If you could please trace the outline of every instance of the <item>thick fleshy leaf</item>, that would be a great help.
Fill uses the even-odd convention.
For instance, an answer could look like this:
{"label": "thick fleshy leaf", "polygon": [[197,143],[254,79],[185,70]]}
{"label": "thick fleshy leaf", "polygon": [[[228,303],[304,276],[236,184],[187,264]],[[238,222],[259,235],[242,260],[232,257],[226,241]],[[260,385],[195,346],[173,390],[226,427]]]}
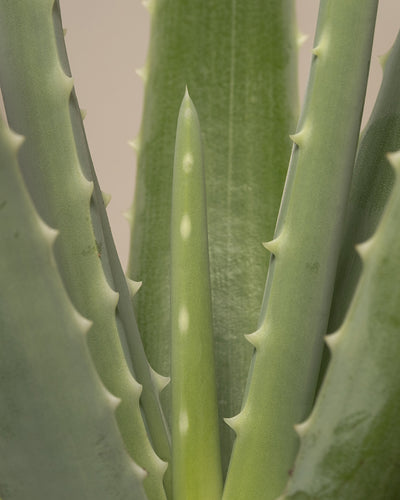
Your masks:
{"label": "thick fleshy leaf", "polygon": [[109,394],[101,383],[91,359],[85,337],[92,323],[78,314],[72,305],[63,285],[54,260],[52,249],[57,233],[44,224],[37,214],[25,188],[17,163],[17,152],[23,139],[7,129],[0,117],[0,307],[0,495],[3,500],[83,499],[88,500],[146,499],[142,484],[145,473],[134,464],[127,453],[116,423],[115,410],[120,401]]}
{"label": "thick fleshy leaf", "polygon": [[60,232],[53,248],[57,265],[67,291],[75,308],[93,323],[87,335],[93,360],[104,385],[121,402],[116,411],[117,421],[127,449],[136,462],[148,472],[143,484],[150,499],[165,498],[162,479],[167,466],[154,452],[149,440],[139,401],[141,389],[126,364],[117,326],[115,313],[119,297],[117,292],[111,288],[103,269],[101,241],[97,241],[92,224],[92,202],[93,182],[86,177],[85,165],[81,165],[71,120],[71,105],[73,85],[64,60],[60,58],[58,38],[61,25],[56,15],[58,5],[54,0],[22,1],[16,2],[0,1],[0,81],[8,120],[13,129],[24,135],[26,139],[20,150],[20,164],[22,173],[38,213],[46,223]]}
{"label": "thick fleshy leaf", "polygon": [[264,500],[274,499],[283,491],[298,450],[299,441],[293,427],[307,416],[311,409],[322,355],[323,337],[326,331],[342,234],[342,229],[357,145],[371,52],[378,0],[366,0],[361,7],[359,0],[321,0],[311,70],[306,98],[297,133],[291,138],[295,143],[279,215],[274,239],[266,245],[273,253],[268,275],[259,329],[248,338],[256,350],[250,374],[246,400],[240,414],[229,421],[237,434],[223,495],[224,500],[259,500],[261,491]]}
{"label": "thick fleshy leaf", "polygon": [[390,52],[386,57],[382,84],[371,116],[361,138],[354,170],[346,221],[343,245],[340,256],[328,329],[328,334],[336,331],[340,326],[345,316],[355,290],[361,271],[361,260],[355,249],[355,245],[366,241],[375,231],[392,188],[394,180],[393,171],[389,164],[386,153],[400,149],[400,32]]}
{"label": "thick fleshy leaf", "polygon": [[297,428],[302,442],[292,477],[285,498],[292,500],[305,500],[317,498],[329,500],[362,500],[369,498],[376,500],[397,500],[400,490],[400,430],[399,425],[400,403],[400,374],[398,361],[400,357],[400,232],[392,229],[397,227],[400,216],[400,151],[390,157],[396,171],[397,181],[376,233],[366,242],[357,247],[363,266],[361,277],[345,321],[338,332],[327,337],[332,356],[326,376],[310,419]]}
{"label": "thick fleshy leaf", "polygon": [[[129,276],[144,283],[135,301],[139,326],[150,361],[156,370],[169,376],[170,328],[170,226],[172,173],[176,120],[186,83],[199,115],[202,131],[206,172],[210,259],[219,408],[221,417],[230,417],[240,409],[253,348],[242,337],[256,328],[268,263],[268,256],[260,243],[272,237],[291,148],[288,134],[294,130],[297,113],[297,84],[296,67],[297,45],[293,0],[194,0],[156,0],[148,2],[152,25],[148,60],[142,73],[146,86],[143,121],[136,145],[138,150],[138,170],[134,203],[131,216],[133,223]],[[224,469],[229,457],[234,433],[220,420]],[[165,393],[164,401],[169,415],[170,396]]]}
{"label": "thick fleshy leaf", "polygon": [[[90,213],[95,243],[101,257],[102,268],[109,284],[119,294],[116,312],[116,323],[126,360],[133,376],[142,386],[140,400],[147,429],[151,437],[151,441],[158,456],[166,462],[170,462],[170,434],[161,407],[159,397],[160,387],[164,388],[168,379],[160,376],[150,367],[146,358],[132,305],[132,297],[137,291],[141,283],[126,279],[117,253],[105,207],[110,198],[101,191],[91,157],[85,133],[81,114],[76,95],[73,89],[70,99],[70,114],[75,143],[80,166],[86,178],[93,183],[93,191],[90,203]],[[71,75],[63,33],[58,1],[54,4],[53,17],[60,61],[66,73]],[[160,385],[159,380],[163,381]]]}
{"label": "thick fleshy leaf", "polygon": [[172,195],[171,246],[171,338],[172,412],[173,464],[173,491],[175,500],[193,500],[197,499],[220,500],[222,492],[222,481],[218,425],[218,417],[214,360],[212,318],[207,233],[206,205],[203,157],[199,122],[196,110],[187,92],[181,104],[177,126]]}

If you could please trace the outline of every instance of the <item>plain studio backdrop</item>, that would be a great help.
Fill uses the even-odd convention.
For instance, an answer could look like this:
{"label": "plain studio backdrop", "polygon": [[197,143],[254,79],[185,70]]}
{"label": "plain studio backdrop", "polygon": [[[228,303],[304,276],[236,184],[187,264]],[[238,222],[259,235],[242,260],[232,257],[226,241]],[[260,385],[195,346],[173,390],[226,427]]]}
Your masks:
{"label": "plain studio backdrop", "polygon": [[[113,196],[107,210],[122,263],[125,267],[128,257],[129,235],[128,224],[122,215],[131,205],[133,196],[136,164],[136,154],[127,142],[134,139],[140,128],[143,94],[143,83],[136,73],[136,69],[144,65],[148,48],[150,20],[148,12],[139,0],[60,0],[63,24],[66,29],[66,43],[80,107],[86,110],[85,127],[92,156],[102,189]],[[382,71],[377,58],[388,51],[399,29],[400,9],[400,0],[380,0],[377,23],[363,123],[369,115],[380,84]],[[318,8],[318,0],[296,0],[299,31],[309,36],[299,52],[299,87],[301,100],[305,91],[311,58],[312,43]]]}

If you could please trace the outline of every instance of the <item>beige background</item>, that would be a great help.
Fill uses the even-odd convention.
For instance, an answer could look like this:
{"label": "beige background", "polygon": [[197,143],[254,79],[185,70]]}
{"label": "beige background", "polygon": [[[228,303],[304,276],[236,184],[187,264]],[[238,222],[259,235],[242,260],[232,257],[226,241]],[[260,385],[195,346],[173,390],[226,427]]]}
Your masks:
{"label": "beige background", "polygon": [[[80,106],[87,110],[85,126],[92,155],[102,188],[113,196],[108,211],[117,245],[123,264],[127,261],[129,237],[129,227],[121,215],[130,206],[132,199],[136,159],[134,152],[127,144],[139,131],[143,92],[143,84],[134,71],[145,63],[149,34],[149,15],[139,0],[60,0],[64,26],[67,30],[66,42]],[[380,83],[381,71],[377,58],[389,49],[400,26],[400,0],[381,0],[378,13],[377,30],[374,44],[370,78],[365,115],[369,114]],[[305,93],[312,41],[319,0],[296,0],[300,31],[310,36],[300,51],[300,97]]]}

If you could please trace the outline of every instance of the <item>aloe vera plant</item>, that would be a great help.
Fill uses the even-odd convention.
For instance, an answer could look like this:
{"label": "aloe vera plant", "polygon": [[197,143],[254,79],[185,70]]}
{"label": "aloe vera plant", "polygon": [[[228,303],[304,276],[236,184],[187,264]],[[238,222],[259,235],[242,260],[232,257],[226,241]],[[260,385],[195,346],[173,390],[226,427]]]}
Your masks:
{"label": "aloe vera plant", "polygon": [[53,499],[126,499],[149,500],[400,499],[400,380],[397,366],[400,353],[400,243],[398,225],[400,205],[400,33],[383,61],[383,79],[373,111],[360,138],[360,127],[378,7],[378,0],[321,0],[306,95],[298,121],[297,62],[299,40],[294,0],[151,0],[145,3],[152,21],[149,54],[144,70],[145,95],[142,125],[136,142],[138,169],[134,200],[129,215],[132,226],[130,258],[126,277],[120,263],[106,213],[107,196],[102,193],[91,158],[66,51],[59,0],[0,0],[0,84],[6,114],[0,117],[0,344],[0,500]]}

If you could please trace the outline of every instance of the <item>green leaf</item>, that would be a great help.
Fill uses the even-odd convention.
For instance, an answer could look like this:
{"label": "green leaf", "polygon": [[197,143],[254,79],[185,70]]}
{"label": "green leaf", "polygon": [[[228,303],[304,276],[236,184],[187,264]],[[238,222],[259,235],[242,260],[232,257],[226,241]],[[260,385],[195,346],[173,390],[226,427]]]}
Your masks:
{"label": "green leaf", "polygon": [[87,334],[90,351],[104,386],[122,401],[116,411],[117,421],[127,449],[136,462],[148,472],[144,485],[149,498],[157,500],[165,497],[162,479],[167,465],[154,453],[148,437],[139,402],[141,387],[133,377],[126,363],[119,336],[115,313],[119,296],[111,287],[103,270],[101,242],[97,241],[92,225],[93,207],[92,201],[93,181],[87,179],[88,165],[81,165],[71,121],[71,105],[73,85],[66,63],[60,56],[55,29],[61,25],[54,22],[58,4],[48,0],[9,2],[2,0],[0,4],[0,80],[7,116],[11,126],[27,138],[20,151],[20,164],[29,192],[40,215],[47,224],[58,229],[59,233],[54,249],[57,265],[68,293],[78,312],[94,323]]}
{"label": "green leaf", "polygon": [[330,333],[336,331],[340,326],[345,316],[355,290],[361,271],[361,261],[355,250],[355,245],[367,240],[375,231],[392,188],[394,180],[394,176],[386,155],[387,151],[397,151],[400,147],[400,32],[390,52],[386,57],[382,83],[372,114],[363,132],[357,155],[354,171],[345,228],[343,244],[339,261],[328,331]]}
{"label": "green leaf", "polygon": [[[242,336],[256,328],[269,259],[260,243],[272,236],[290,153],[289,133],[293,131],[297,114],[296,35],[294,20],[294,2],[290,0],[203,0],[199,1],[163,0],[150,3],[152,28],[148,60],[143,73],[146,83],[143,121],[138,141],[138,169],[135,198],[132,214],[133,226],[129,273],[133,279],[143,281],[143,285],[135,300],[138,323],[151,364],[162,374],[169,375],[170,341],[168,334],[170,327],[170,251],[169,246],[173,155],[177,115],[186,82],[196,105],[201,123],[206,172],[210,259],[219,408],[221,417],[233,416],[240,408],[252,352]],[[223,462],[226,469],[234,433],[220,420]],[[166,413],[170,414],[169,395],[164,394]]]}
{"label": "green leaf", "polygon": [[17,153],[23,139],[7,129],[0,117],[0,277],[1,284],[0,295],[0,494],[3,500],[52,499],[69,500],[73,498],[106,500],[119,499],[146,500],[142,484],[144,473],[132,461],[127,453],[116,424],[115,411],[118,402],[102,385],[92,362],[85,338],[91,323],[79,315],[70,302],[57,270],[52,250],[57,233],[44,224],[37,214],[28,195],[18,168]]}
{"label": "green leaf", "polygon": [[284,498],[303,500],[318,498],[329,500],[362,500],[368,498],[376,500],[394,500],[398,498],[400,487],[399,465],[400,461],[400,432],[398,423],[400,410],[400,373],[398,367],[400,352],[400,289],[398,285],[400,278],[400,236],[396,229],[400,216],[400,152],[391,156],[397,179],[393,191],[376,232],[368,241],[357,247],[364,266],[357,289],[344,323],[336,334],[326,337],[332,353],[332,358],[315,407],[309,419],[297,428],[302,442],[293,475]]}
{"label": "green leaf", "polygon": [[[305,102],[297,132],[292,138],[295,143],[274,239],[265,245],[273,254],[269,270],[259,329],[248,338],[256,349],[250,374],[246,400],[240,414],[229,421],[237,434],[224,490],[224,500],[245,499],[259,500],[261,491],[264,500],[275,499],[283,490],[298,449],[298,438],[293,428],[294,424],[301,422],[311,410],[321,359],[324,335],[326,331],[341,240],[343,223],[358,139],[362,109],[365,93],[377,6],[377,0],[364,1],[362,8],[357,0],[323,0],[321,4],[313,53],[314,55]],[[246,473],[242,473],[245,463]]]}
{"label": "green leaf", "polygon": [[218,428],[218,416],[213,345],[212,319],[207,234],[205,183],[200,127],[196,110],[187,92],[181,104],[178,120],[175,153],[172,196],[171,245],[171,320],[172,418],[173,456],[173,491],[175,500],[188,500],[202,498],[209,500],[220,500],[222,491],[222,480]]}
{"label": "green leaf", "polygon": [[[132,295],[136,293],[139,284],[126,279],[117,253],[105,207],[107,198],[101,190],[98,181],[90,154],[83,125],[82,117],[74,89],[70,97],[70,111],[71,121],[79,163],[87,179],[93,182],[93,193],[90,202],[90,213],[96,247],[101,255],[102,268],[109,284],[119,295],[116,313],[116,323],[126,360],[133,376],[142,386],[140,401],[142,406],[147,429],[151,437],[151,441],[157,454],[165,461],[169,462],[171,458],[169,431],[161,407],[159,393],[169,380],[161,377],[150,367],[146,358],[132,305]],[[66,73],[71,74],[67,55],[58,2],[54,4],[53,17],[60,61]]]}

